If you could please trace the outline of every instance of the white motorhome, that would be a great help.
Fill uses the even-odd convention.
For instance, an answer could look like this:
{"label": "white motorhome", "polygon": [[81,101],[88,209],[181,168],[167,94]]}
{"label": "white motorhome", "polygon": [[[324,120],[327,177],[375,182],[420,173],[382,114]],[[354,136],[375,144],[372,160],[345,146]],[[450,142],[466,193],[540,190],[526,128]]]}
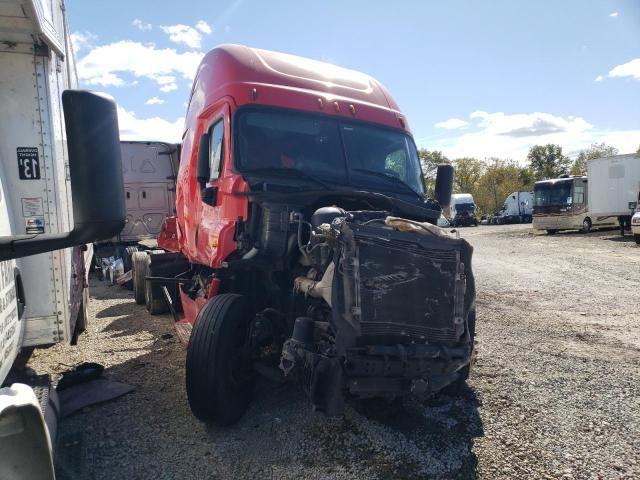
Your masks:
{"label": "white motorhome", "polygon": [[476,215],[476,206],[472,195],[468,193],[460,193],[458,194],[452,194],[449,207],[450,211],[450,223],[452,227],[463,226],[478,226],[478,221]]}
{"label": "white motorhome", "polygon": [[[54,402],[55,392],[48,383],[39,386],[40,399],[29,385],[18,384],[3,386],[21,372],[10,372],[20,351],[37,346],[72,341],[85,324],[88,297],[86,271],[90,257],[87,244],[111,236],[123,227],[124,207],[116,107],[112,100],[89,92],[71,91],[77,84],[70,41],[66,28],[64,1],[4,0],[0,3],[0,157],[0,388],[0,465],[0,478],[53,478],[53,464],[50,452],[51,439],[55,437],[55,418],[44,399]],[[96,176],[106,184],[93,185]]]}
{"label": "white motorhome", "polygon": [[534,197],[533,192],[524,192],[513,192],[507,196],[503,205],[496,213],[493,223],[499,224],[516,223],[529,223],[532,221],[533,205],[533,201]]}
{"label": "white motorhome", "polygon": [[588,161],[589,197],[590,211],[592,215],[604,218],[608,218],[610,222],[618,223],[622,234],[631,227],[631,220],[640,189],[640,154],[627,154],[595,159]]}

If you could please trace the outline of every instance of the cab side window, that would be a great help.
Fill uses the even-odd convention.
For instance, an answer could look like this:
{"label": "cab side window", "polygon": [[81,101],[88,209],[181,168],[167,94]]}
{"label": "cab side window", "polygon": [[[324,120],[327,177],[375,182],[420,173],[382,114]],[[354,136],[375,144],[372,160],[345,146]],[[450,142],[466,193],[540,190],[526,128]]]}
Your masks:
{"label": "cab side window", "polygon": [[219,179],[222,169],[222,165],[224,141],[224,122],[222,118],[211,127],[210,142],[210,150],[211,155],[210,172],[211,180]]}

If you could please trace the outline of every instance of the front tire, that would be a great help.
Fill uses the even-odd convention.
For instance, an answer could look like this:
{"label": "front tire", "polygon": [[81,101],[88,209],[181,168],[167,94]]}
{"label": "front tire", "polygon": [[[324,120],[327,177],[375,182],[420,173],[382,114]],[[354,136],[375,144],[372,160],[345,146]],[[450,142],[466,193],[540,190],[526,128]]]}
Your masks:
{"label": "front tire", "polygon": [[557,233],[557,230],[552,230],[552,229],[550,230],[546,230],[546,233],[549,235],[553,235]]}
{"label": "front tire", "polygon": [[147,262],[147,253],[138,251],[133,253],[132,258],[132,283],[135,302],[140,305],[145,304],[145,281]]}
{"label": "front tire", "polygon": [[591,230],[592,226],[591,222],[589,218],[585,218],[583,221],[581,231],[581,233],[588,234]]}
{"label": "front tire", "polygon": [[636,235],[638,234],[634,235],[634,239],[636,243],[636,244],[640,245],[640,235]]}
{"label": "front tire", "polygon": [[186,362],[186,387],[189,404],[194,415],[203,422],[227,425],[233,424],[243,415],[252,399],[255,382],[250,359],[246,346],[249,314],[245,297],[235,294],[221,294],[210,299],[197,316],[188,347]]}
{"label": "front tire", "polygon": [[[133,256],[139,249],[135,246],[130,246],[125,249],[122,259],[123,261],[124,273],[126,273],[133,270]],[[131,280],[125,283],[124,285],[128,290],[133,290],[133,281]]]}
{"label": "front tire", "polygon": [[[145,280],[144,285],[145,305],[148,312],[152,315],[158,315],[168,311],[168,306],[164,296],[162,286],[157,282]],[[151,255],[146,256],[145,276],[153,276],[153,272],[151,266]]]}

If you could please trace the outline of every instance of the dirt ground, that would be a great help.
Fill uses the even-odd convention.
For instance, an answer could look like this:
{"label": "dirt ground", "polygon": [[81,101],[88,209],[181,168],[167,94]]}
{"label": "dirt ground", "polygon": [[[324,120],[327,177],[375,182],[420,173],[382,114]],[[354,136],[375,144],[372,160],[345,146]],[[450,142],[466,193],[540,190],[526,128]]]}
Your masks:
{"label": "dirt ground", "polygon": [[108,377],[136,386],[135,392],[111,402],[89,408],[61,422],[58,440],[58,471],[61,478],[102,479],[236,479],[553,478],[640,478],[640,248],[628,237],[621,239],[615,231],[582,234],[535,235],[529,225],[465,228],[460,233],[474,245],[474,268],[477,286],[477,330],[478,356],[467,390],[460,398],[441,396],[399,409],[377,404],[349,404],[344,417],[331,419],[311,411],[309,402],[295,384],[277,385],[265,381],[259,384],[255,402],[237,426],[229,428],[207,428],[191,416],[184,391],[184,351],[174,334],[171,316],[152,317],[133,302],[131,292],[91,279],[90,330],[80,338],[78,347],[58,346],[35,352],[29,365],[40,373],[56,373],[80,361],[96,361],[106,365]]}

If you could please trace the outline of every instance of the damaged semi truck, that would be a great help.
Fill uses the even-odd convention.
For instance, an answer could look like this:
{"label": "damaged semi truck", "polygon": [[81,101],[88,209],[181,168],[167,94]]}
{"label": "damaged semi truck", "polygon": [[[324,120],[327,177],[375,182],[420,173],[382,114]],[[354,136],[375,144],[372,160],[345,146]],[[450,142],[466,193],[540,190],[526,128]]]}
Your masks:
{"label": "damaged semi truck", "polygon": [[449,203],[454,170],[448,165],[439,166],[434,199],[426,198],[417,151],[406,120],[387,90],[376,80],[364,74],[299,57],[229,44],[210,51],[199,66],[189,101],[177,187],[176,217],[166,220],[157,243],[166,251],[148,255],[144,266],[150,302],[165,302],[175,315],[178,334],[187,347],[186,385],[191,411],[204,422],[234,423],[250,405],[256,374],[298,378],[316,409],[339,415],[347,398],[426,396],[447,387],[462,386],[469,375],[475,327],[475,286],[471,268],[472,246],[436,226],[442,207]]}

